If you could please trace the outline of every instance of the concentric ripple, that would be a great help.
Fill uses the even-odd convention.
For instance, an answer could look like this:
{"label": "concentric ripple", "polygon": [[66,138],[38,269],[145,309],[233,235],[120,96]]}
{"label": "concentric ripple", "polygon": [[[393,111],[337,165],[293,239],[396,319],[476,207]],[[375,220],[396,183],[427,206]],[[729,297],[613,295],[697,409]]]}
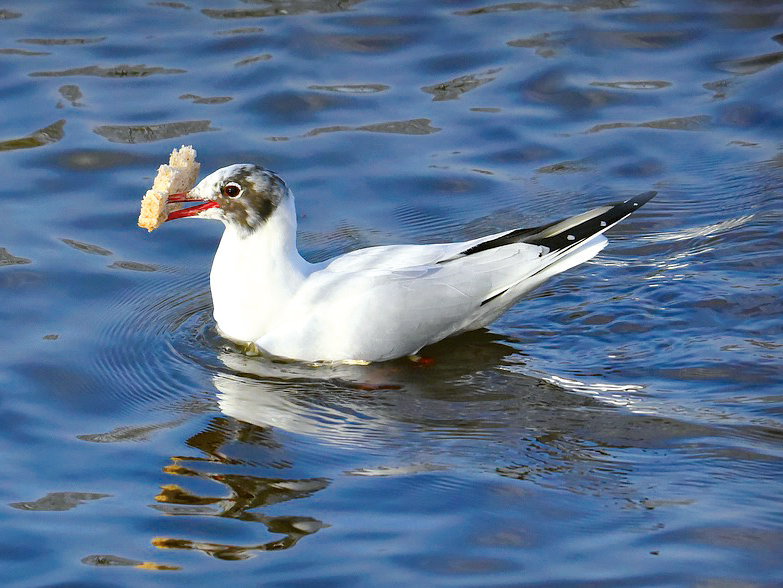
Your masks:
{"label": "concentric ripple", "polygon": [[122,404],[140,410],[149,409],[150,403],[167,405],[176,404],[203,387],[208,381],[208,370],[214,366],[215,353],[205,339],[211,324],[211,304],[205,275],[191,274],[171,279],[170,275],[160,274],[129,289],[106,310],[98,336],[100,351],[96,358],[96,372],[107,380],[108,392],[116,396]]}

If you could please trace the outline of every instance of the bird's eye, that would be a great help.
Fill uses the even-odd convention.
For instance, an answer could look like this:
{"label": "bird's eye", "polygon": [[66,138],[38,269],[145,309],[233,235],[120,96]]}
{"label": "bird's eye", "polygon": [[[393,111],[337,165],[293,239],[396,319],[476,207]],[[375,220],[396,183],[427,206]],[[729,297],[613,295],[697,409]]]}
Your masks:
{"label": "bird's eye", "polygon": [[221,193],[224,197],[233,198],[237,198],[242,193],[242,189],[240,185],[234,182],[230,182],[221,186]]}

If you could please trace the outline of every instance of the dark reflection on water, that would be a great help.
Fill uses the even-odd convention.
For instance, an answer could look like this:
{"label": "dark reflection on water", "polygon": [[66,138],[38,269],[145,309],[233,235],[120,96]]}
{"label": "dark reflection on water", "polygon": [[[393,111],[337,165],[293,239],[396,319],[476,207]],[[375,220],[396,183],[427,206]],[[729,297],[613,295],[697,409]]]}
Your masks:
{"label": "dark reflection on water", "polygon": [[105,125],[94,128],[94,132],[112,142],[133,144],[157,141],[185,136],[194,133],[219,130],[210,127],[211,123],[208,119],[207,120],[187,121],[146,125]]}
{"label": "dark reflection on water", "polygon": [[340,12],[350,10],[353,5],[358,4],[363,0],[294,0],[274,2],[272,6],[265,6],[268,2],[251,0],[246,3],[252,5],[257,4],[263,6],[259,8],[243,9],[227,9],[223,10],[206,8],[201,11],[205,16],[216,19],[238,19],[292,16],[311,12],[324,13]]}
{"label": "dark reflection on water", "polygon": [[[0,96],[5,114],[0,131],[0,300],[0,391],[5,510],[0,543],[3,586],[216,584],[325,585],[775,585],[780,582],[783,341],[781,225],[781,2],[474,1],[419,4],[341,1],[38,3],[0,7]],[[216,335],[206,277],[220,227],[182,220],[149,235],[135,227],[139,199],[169,151],[184,142],[195,144],[205,172],[234,162],[253,161],[280,172],[297,195],[302,253],[316,261],[365,245],[465,239],[518,226],[530,226],[653,188],[657,198],[611,232],[611,243],[595,260],[553,280],[490,327],[423,350],[422,358],[367,366],[306,366],[251,355]]]}
{"label": "dark reflection on water", "polygon": [[105,498],[110,495],[103,494],[72,492],[56,492],[48,494],[44,497],[32,502],[22,502],[9,504],[9,506],[22,510],[49,511],[62,511],[72,509],[85,502]]}
{"label": "dark reflection on water", "polygon": [[150,67],[143,65],[137,65],[133,66],[125,65],[121,65],[113,67],[107,68],[96,66],[89,66],[59,71],[53,71],[31,72],[29,75],[33,77],[55,77],[78,76],[92,76],[112,78],[118,77],[122,78],[129,77],[142,77],[150,75],[158,75],[179,74],[186,73],[186,70],[178,69],[168,69],[160,67]]}
{"label": "dark reflection on water", "polygon": [[66,120],[62,119],[43,128],[39,129],[24,137],[20,138],[0,141],[0,151],[6,151],[20,149],[25,149],[39,147],[61,140],[64,135],[64,128]]}

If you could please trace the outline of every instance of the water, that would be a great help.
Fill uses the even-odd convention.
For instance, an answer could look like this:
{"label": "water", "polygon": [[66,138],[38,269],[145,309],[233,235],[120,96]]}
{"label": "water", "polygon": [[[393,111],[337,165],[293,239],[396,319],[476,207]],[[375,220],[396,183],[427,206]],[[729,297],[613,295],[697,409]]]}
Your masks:
{"label": "water", "polygon": [[[3,586],[213,586],[227,581],[240,586],[521,586],[773,586],[783,578],[783,462],[783,317],[781,267],[783,2],[738,1],[386,2],[379,1],[91,2],[30,0],[0,4],[0,202],[0,329],[2,572]],[[166,153],[183,143],[195,145],[205,172],[233,162],[254,161],[281,173],[298,196],[302,252],[313,261],[366,245],[463,239],[513,227],[537,224],[653,188],[658,197],[610,233],[611,243],[597,259],[553,280],[486,329],[425,349],[432,362],[313,368],[248,357],[214,333],[206,275],[221,229],[217,223],[179,221],[149,235],[135,226],[138,202]]]}

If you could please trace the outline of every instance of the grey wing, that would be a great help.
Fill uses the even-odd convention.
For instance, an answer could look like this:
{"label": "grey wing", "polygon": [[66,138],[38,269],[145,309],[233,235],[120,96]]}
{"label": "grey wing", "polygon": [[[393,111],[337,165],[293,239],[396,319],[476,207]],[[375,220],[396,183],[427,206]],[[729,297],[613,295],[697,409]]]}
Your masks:
{"label": "grey wing", "polygon": [[520,275],[534,273],[541,265],[542,247],[518,243],[495,249],[451,263],[438,263],[452,256],[458,248],[427,245],[365,250],[368,258],[341,259],[336,268],[331,264],[310,276],[288,306],[278,325],[257,341],[260,346],[275,354],[317,359],[347,358],[377,361],[416,353],[422,347],[465,329],[490,310],[484,303],[494,292],[520,280]]}
{"label": "grey wing", "polygon": [[349,253],[325,264],[308,278],[289,305],[277,328],[273,329],[258,341],[261,346],[281,355],[327,359],[327,351],[337,359],[351,358],[377,361],[414,353],[424,346],[454,334],[484,326],[496,318],[522,296],[553,275],[594,257],[608,243],[602,233],[652,198],[655,193],[645,193],[618,204],[601,207],[545,226],[509,231],[462,243],[373,247]]}

